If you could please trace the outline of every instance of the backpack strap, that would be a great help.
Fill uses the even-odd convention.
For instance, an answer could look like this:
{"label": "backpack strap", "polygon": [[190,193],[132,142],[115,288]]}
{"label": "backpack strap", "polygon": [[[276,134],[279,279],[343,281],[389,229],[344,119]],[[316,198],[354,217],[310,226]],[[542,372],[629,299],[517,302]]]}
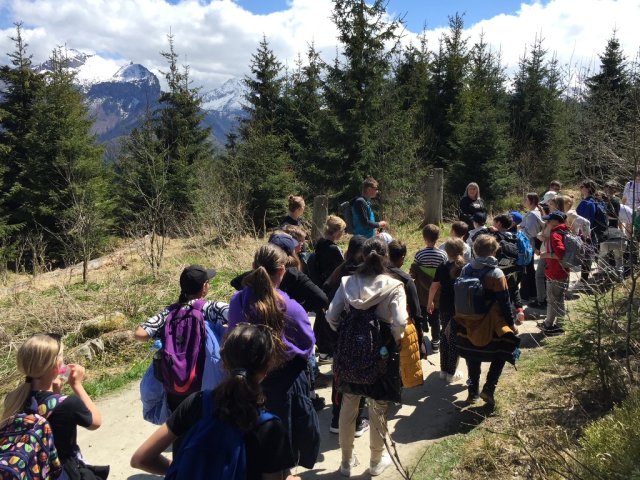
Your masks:
{"label": "backpack strap", "polygon": [[27,413],[37,414],[45,418],[49,417],[55,408],[65,401],[69,396],[51,392],[39,404],[34,394],[30,398],[30,405],[25,409]]}

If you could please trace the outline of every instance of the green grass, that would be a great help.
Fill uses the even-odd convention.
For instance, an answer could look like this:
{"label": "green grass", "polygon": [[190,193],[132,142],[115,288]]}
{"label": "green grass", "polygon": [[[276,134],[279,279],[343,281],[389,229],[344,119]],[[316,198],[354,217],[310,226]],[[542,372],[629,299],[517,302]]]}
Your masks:
{"label": "green grass", "polygon": [[149,366],[150,360],[147,358],[134,363],[129,369],[115,375],[111,375],[106,373],[101,375],[95,380],[84,382],[85,389],[90,397],[95,398],[113,392],[127,386],[133,381],[140,380]]}
{"label": "green grass", "polygon": [[427,480],[448,479],[452,477],[452,473],[459,463],[471,436],[476,435],[473,432],[469,434],[456,434],[429,446],[424,453],[419,459],[412,477],[415,480]]}

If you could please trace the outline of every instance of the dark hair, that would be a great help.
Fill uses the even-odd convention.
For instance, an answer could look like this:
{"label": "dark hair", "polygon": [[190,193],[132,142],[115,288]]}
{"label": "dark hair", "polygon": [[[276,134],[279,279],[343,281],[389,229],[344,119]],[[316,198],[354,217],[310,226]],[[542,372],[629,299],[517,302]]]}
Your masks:
{"label": "dark hair", "polygon": [[545,214],[543,209],[540,205],[540,200],[538,194],[534,192],[530,192],[526,194],[526,198],[528,202],[536,208],[537,208],[541,215]]}
{"label": "dark hair", "polygon": [[357,268],[357,273],[361,275],[370,276],[387,273],[386,262],[388,255],[388,247],[385,241],[377,237],[372,237],[364,243],[362,252],[364,257],[364,262]]}
{"label": "dark hair", "polygon": [[492,221],[499,223],[502,227],[506,229],[510,229],[513,225],[513,217],[509,214],[501,214],[494,217]]}
{"label": "dark hair", "polygon": [[452,223],[451,228],[456,235],[460,237],[463,237],[468,233],[469,229],[467,223],[462,221],[456,221]]}
{"label": "dark hair", "polygon": [[239,324],[228,332],[221,350],[221,355],[225,368],[231,374],[215,390],[215,402],[219,419],[235,426],[242,431],[249,431],[255,424],[259,416],[258,408],[265,404],[258,376],[269,370],[274,352],[274,339],[271,330],[260,325],[244,324]]}
{"label": "dark hair", "polygon": [[554,202],[556,206],[556,210],[558,210],[564,212],[568,209],[565,208],[565,197],[563,196],[557,196],[552,199],[548,201],[550,202],[552,201]]}
{"label": "dark hair", "polygon": [[597,188],[597,184],[592,180],[590,179],[586,179],[581,183],[580,188],[584,187],[588,189],[590,197],[591,196],[593,196],[596,192]]}
{"label": "dark hair", "polygon": [[362,263],[362,251],[366,238],[361,235],[355,235],[350,239],[347,250],[345,253],[345,263],[350,263],[357,264]]}
{"label": "dark hair", "polygon": [[427,224],[422,230],[422,235],[425,240],[431,242],[436,242],[438,239],[440,230],[439,227],[433,224]]}
{"label": "dark hair", "polygon": [[397,240],[392,240],[388,245],[388,255],[390,260],[394,263],[401,260],[402,258],[406,256],[407,248],[405,244]]}
{"label": "dark hair", "polygon": [[550,187],[554,187],[554,186],[558,188],[559,190],[561,187],[561,183],[557,180],[552,180],[549,185]]}

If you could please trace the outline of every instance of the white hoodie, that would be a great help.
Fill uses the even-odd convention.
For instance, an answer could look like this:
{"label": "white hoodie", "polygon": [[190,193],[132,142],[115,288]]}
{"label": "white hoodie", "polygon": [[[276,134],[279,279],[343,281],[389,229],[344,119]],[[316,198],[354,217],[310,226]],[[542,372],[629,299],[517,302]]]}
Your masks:
{"label": "white hoodie", "polygon": [[402,282],[387,275],[383,274],[375,276],[366,276],[355,274],[341,279],[341,284],[334,297],[326,314],[326,318],[332,329],[336,332],[342,319],[341,313],[348,309],[350,305],[359,310],[364,310],[376,306],[375,313],[379,320],[389,324],[395,340],[398,341],[402,338],[408,319],[405,290]]}

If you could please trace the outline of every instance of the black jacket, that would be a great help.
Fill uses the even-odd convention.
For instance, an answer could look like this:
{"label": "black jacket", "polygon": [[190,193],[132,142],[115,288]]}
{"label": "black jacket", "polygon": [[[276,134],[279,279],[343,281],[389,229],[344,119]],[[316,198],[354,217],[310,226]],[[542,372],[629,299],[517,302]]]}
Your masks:
{"label": "black jacket", "polygon": [[342,253],[337,245],[332,241],[321,237],[316,243],[314,249],[314,256],[315,254],[313,272],[309,272],[311,278],[320,288],[333,272],[344,260]]}
{"label": "black jacket", "polygon": [[486,207],[482,198],[480,198],[473,200],[465,194],[460,200],[459,204],[460,214],[459,219],[467,223],[470,229],[474,229],[472,218],[475,213],[482,212],[486,213]]}
{"label": "black jacket", "polygon": [[423,322],[419,299],[415,283],[410,275],[399,268],[392,267],[388,269],[394,277],[403,282],[407,298],[407,303],[410,317],[415,321],[413,322],[419,325],[419,322]]}

